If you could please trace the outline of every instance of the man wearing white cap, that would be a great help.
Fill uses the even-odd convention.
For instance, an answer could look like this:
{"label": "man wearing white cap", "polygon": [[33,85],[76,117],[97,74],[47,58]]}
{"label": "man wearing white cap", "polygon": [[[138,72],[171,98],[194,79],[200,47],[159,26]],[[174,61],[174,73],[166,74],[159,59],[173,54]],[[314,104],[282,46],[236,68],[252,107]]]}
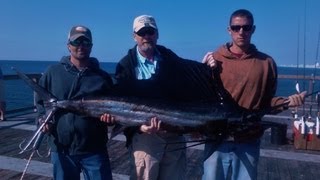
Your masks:
{"label": "man wearing white cap", "polygon": [[[133,24],[133,37],[136,43],[134,47],[128,51],[128,54],[121,59],[117,65],[116,72],[117,85],[120,93],[137,97],[157,98],[161,99],[168,98],[170,91],[168,85],[165,85],[168,79],[172,78],[175,71],[175,62],[182,59],[170,50],[163,46],[157,45],[158,36],[159,34],[157,25],[155,20],[152,16],[146,15],[142,15],[135,18]],[[127,145],[130,153],[131,169],[130,179],[166,180],[184,180],[186,171],[186,157],[185,144],[171,144],[168,142],[184,142],[185,140],[181,134],[170,133],[166,133],[159,130],[161,122],[161,119],[152,118],[150,124],[126,129],[125,134],[127,138]],[[182,147],[183,150],[171,151]]]}

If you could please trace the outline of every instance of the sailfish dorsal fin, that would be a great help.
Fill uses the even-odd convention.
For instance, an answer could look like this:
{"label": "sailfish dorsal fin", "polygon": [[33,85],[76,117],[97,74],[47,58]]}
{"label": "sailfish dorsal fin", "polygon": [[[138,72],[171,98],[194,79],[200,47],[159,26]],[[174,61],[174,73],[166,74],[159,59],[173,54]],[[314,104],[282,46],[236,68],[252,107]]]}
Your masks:
{"label": "sailfish dorsal fin", "polygon": [[56,100],[57,98],[49,92],[35,82],[24,74],[16,69],[17,68],[12,67],[11,69],[15,71],[20,78],[25,81],[27,85],[33,89],[41,98],[41,99],[45,101],[49,101]]}

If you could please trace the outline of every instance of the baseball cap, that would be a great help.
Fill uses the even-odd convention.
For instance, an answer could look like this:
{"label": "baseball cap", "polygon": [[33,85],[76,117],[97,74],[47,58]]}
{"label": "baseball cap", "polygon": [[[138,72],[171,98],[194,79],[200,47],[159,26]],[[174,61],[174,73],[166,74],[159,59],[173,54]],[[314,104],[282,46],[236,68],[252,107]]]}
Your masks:
{"label": "baseball cap", "polygon": [[71,41],[73,41],[80,37],[82,37],[82,36],[88,39],[92,42],[92,35],[90,29],[84,26],[80,25],[76,26],[73,26],[70,31],[68,36],[68,40]]}
{"label": "baseball cap", "polygon": [[134,19],[133,26],[133,30],[134,32],[138,32],[141,29],[145,27],[151,27],[157,30],[157,26],[155,20],[152,16],[148,15],[142,15],[140,16],[139,16]]}

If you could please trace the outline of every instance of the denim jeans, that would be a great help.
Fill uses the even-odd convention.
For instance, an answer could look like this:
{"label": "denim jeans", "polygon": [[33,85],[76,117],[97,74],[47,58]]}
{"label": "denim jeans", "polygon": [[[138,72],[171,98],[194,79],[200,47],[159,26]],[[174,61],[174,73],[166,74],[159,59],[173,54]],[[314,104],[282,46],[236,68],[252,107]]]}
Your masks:
{"label": "denim jeans", "polygon": [[92,154],[76,155],[70,155],[63,153],[51,152],[51,161],[53,165],[53,174],[54,180],[80,180],[80,173],[83,171],[84,179],[89,180],[112,180],[112,176],[109,159],[107,152],[103,153]]}
{"label": "denim jeans", "polygon": [[[255,141],[250,143],[245,143],[223,142],[218,145],[209,143],[205,145],[205,154],[209,152],[213,149],[217,149],[204,161],[204,173],[201,180],[222,180],[226,179],[231,176],[232,180],[257,180],[257,170],[258,162],[260,154],[260,140]],[[233,174],[227,174],[231,172]]]}

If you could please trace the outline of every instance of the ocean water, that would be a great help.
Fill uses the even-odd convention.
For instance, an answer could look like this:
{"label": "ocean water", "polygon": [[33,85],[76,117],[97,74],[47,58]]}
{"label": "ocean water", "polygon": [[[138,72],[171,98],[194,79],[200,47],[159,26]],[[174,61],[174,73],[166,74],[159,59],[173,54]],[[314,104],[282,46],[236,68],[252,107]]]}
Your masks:
{"label": "ocean water", "polygon": [[[12,80],[8,81],[5,81],[6,91],[7,109],[10,110],[24,107],[33,105],[33,93],[31,89],[21,80]],[[24,73],[40,73],[44,72],[49,65],[57,63],[56,61],[21,61],[9,60],[11,61],[4,60],[0,60],[0,65],[2,69],[4,75],[13,74],[16,74],[10,67],[14,67]],[[316,75],[320,75],[320,69],[310,68],[301,69],[303,68],[286,67],[278,67],[278,74],[293,75],[306,75],[308,76],[312,74]],[[297,80],[293,79],[279,79],[278,82],[277,96],[288,96],[292,94],[296,93],[295,87]],[[115,71],[116,63],[112,62],[101,62],[101,67],[112,75]],[[305,81],[299,80],[300,90],[305,90],[309,88],[309,81],[307,80]],[[315,81],[313,85],[315,91],[320,89],[320,81]]]}
{"label": "ocean water", "polygon": [[[303,80],[291,79],[280,79],[279,77],[278,82],[278,86],[276,95],[279,96],[285,96],[285,97],[293,94],[297,92],[296,89],[296,83],[298,83],[300,88],[299,88],[301,92],[305,90],[308,91],[312,85],[313,89],[313,92],[318,91],[320,90],[320,81],[316,80],[312,81],[307,79]],[[278,74],[281,75],[292,75],[296,76],[298,75],[303,77],[306,76],[320,76],[320,69],[318,68],[306,68],[286,67],[278,67]],[[307,92],[310,93],[312,92]]]}
{"label": "ocean water", "polygon": [[[29,107],[33,106],[33,92],[30,87],[25,84],[22,80],[10,80],[5,82],[6,99],[7,105],[7,110],[17,109],[18,108]],[[8,61],[4,60],[0,60],[0,64],[2,71],[4,75],[10,75],[16,73],[10,68],[13,67],[26,74],[31,73],[42,73],[46,70],[49,65],[56,64],[56,61],[20,61],[12,60]],[[116,63],[104,62],[100,64],[103,69],[111,74],[115,72]]]}

